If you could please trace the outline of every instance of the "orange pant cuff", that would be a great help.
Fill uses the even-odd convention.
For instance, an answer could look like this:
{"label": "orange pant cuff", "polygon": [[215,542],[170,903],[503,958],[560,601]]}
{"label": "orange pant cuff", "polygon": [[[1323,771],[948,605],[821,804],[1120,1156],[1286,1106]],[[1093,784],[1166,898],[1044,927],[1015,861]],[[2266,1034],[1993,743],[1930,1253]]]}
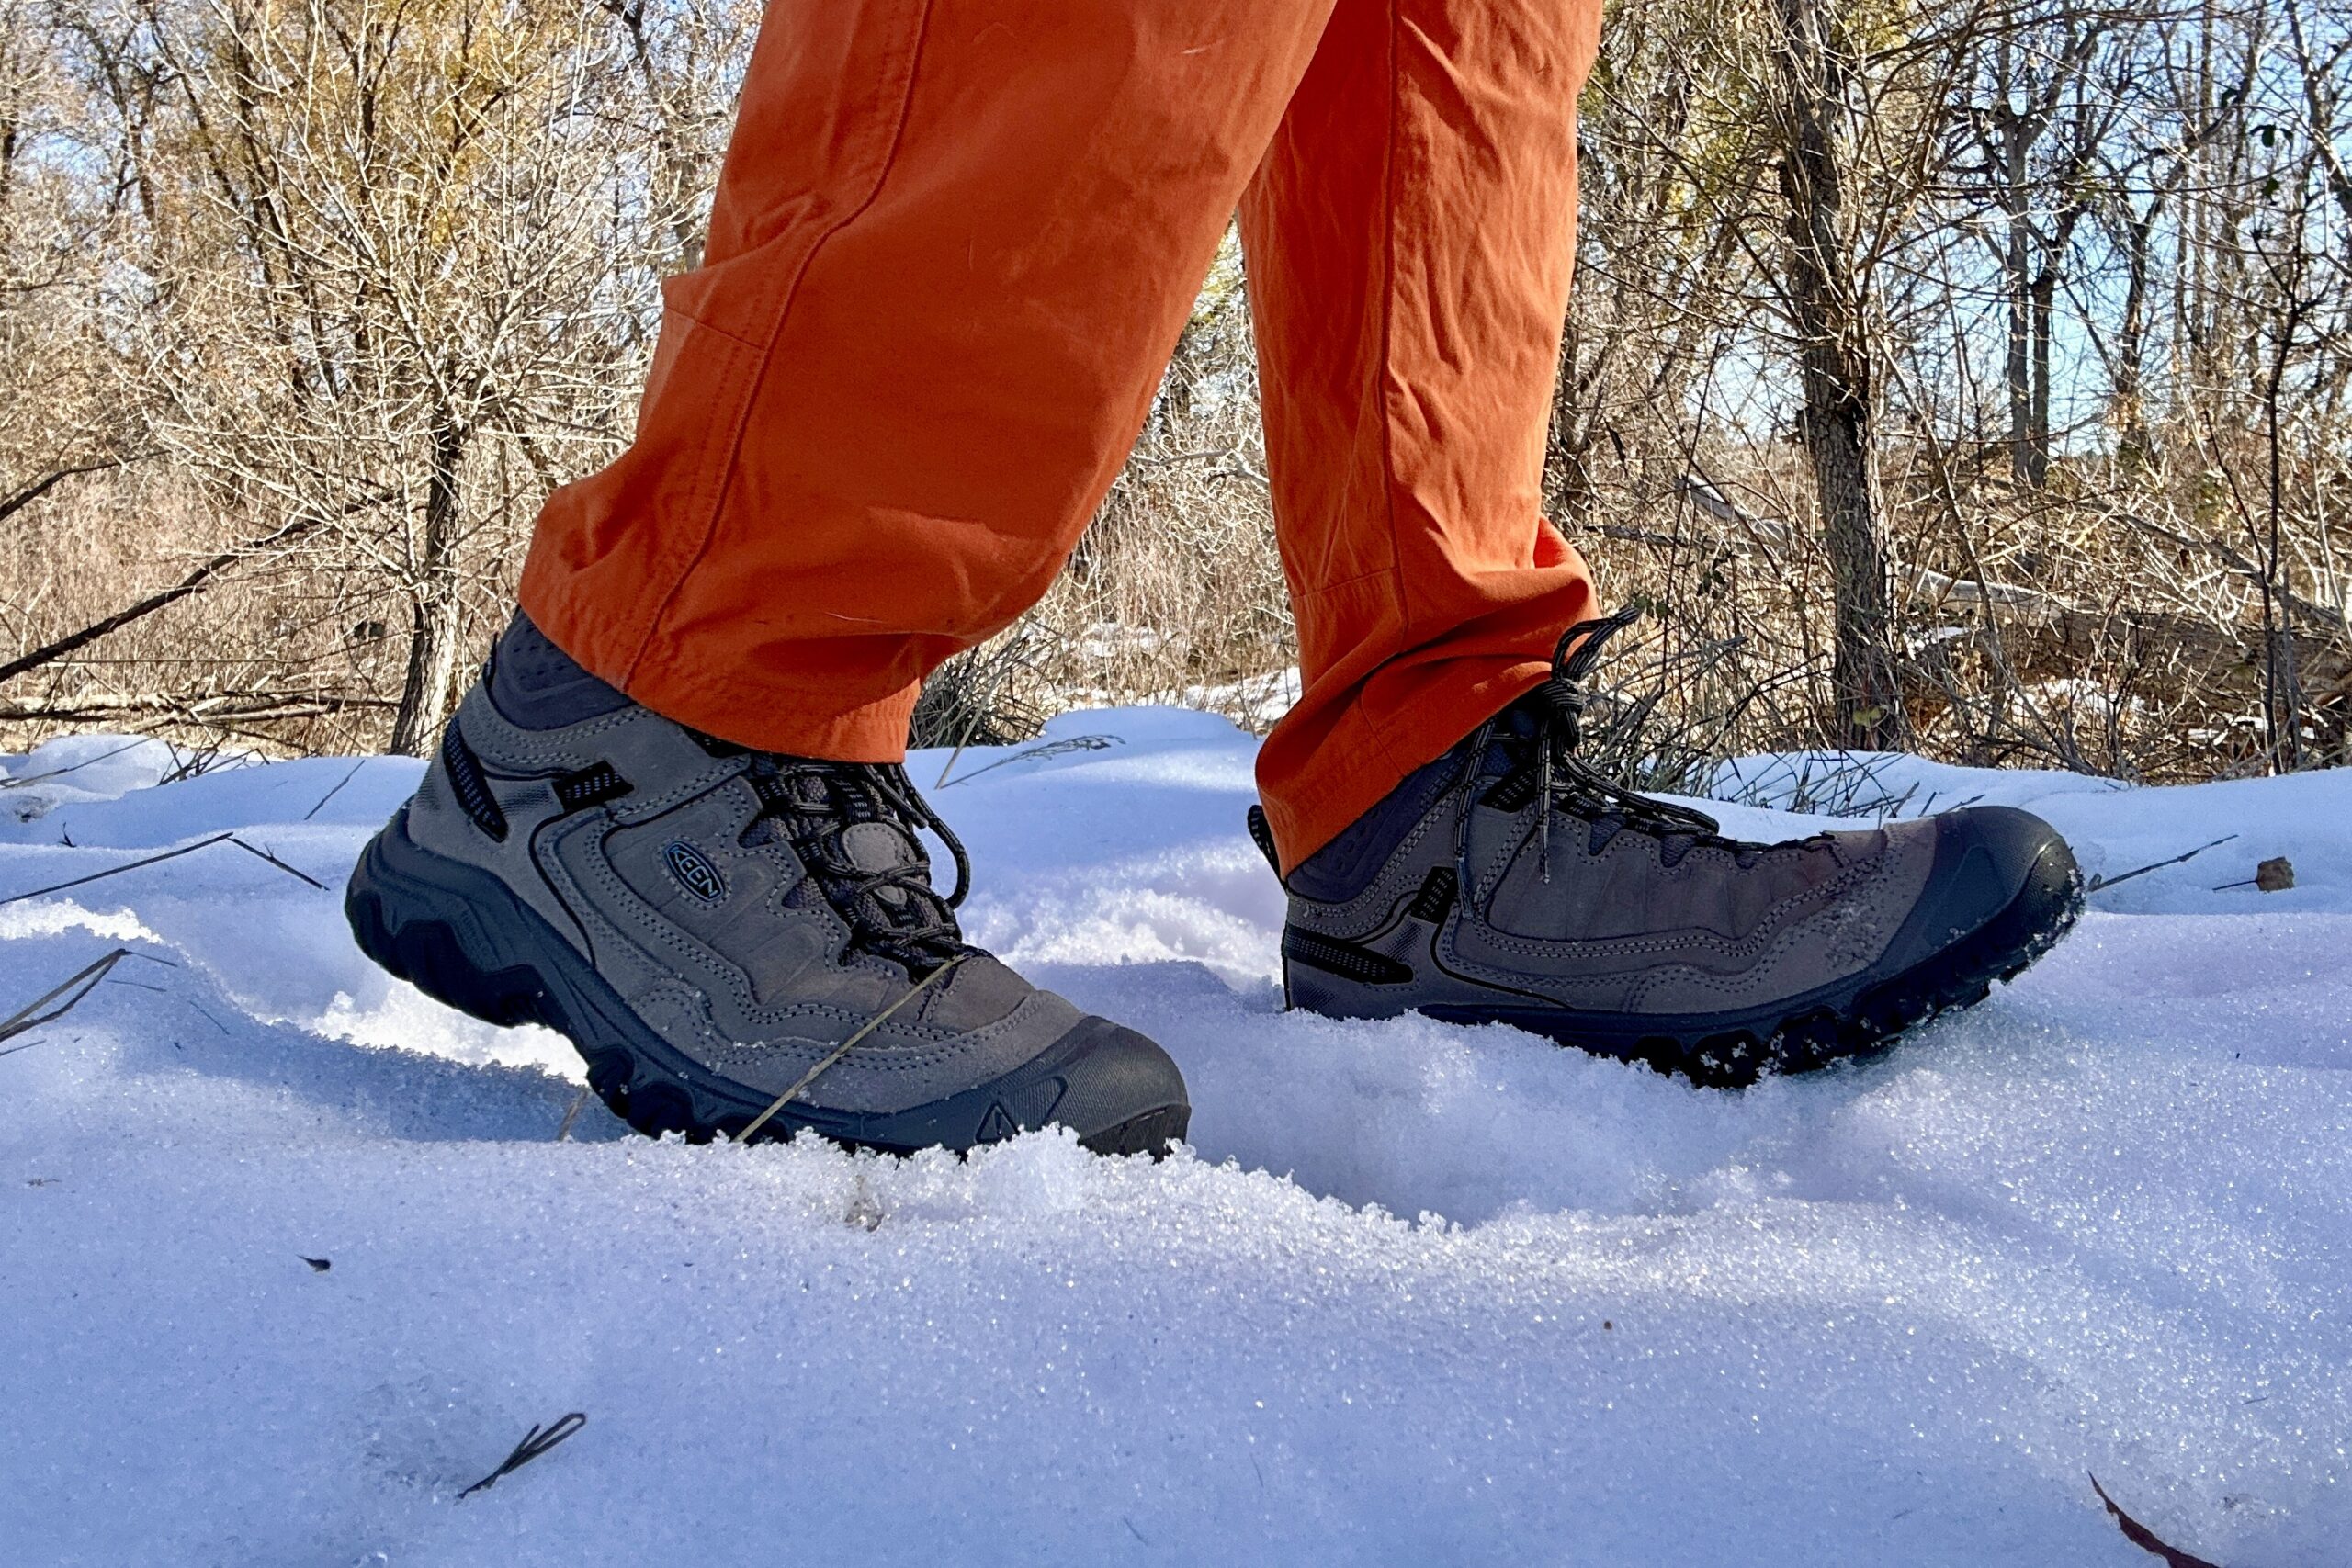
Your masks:
{"label": "orange pant cuff", "polygon": [[1350,710],[1304,763],[1288,777],[1274,781],[1260,774],[1262,799],[1284,877],[1372,807],[1412,773],[1442,755],[1483,722],[1547,677],[1548,661],[1532,660],[1452,693],[1416,703],[1408,715],[1384,726],[1374,724],[1359,708]]}
{"label": "orange pant cuff", "polygon": [[902,761],[911,716],[921,689],[919,681],[870,699],[851,697],[836,682],[797,680],[790,674],[762,671],[752,679],[731,668],[642,658],[636,645],[624,646],[610,619],[563,592],[561,581],[526,570],[519,596],[523,608],[541,632],[584,667],[656,713],[718,739],[762,750],[854,762]]}

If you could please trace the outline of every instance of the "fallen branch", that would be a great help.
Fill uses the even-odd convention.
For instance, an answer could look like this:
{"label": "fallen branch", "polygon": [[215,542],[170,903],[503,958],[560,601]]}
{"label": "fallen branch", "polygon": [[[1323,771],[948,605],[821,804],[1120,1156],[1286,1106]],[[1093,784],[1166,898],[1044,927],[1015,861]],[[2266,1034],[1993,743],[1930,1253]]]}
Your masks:
{"label": "fallen branch", "polygon": [[[1934,606],[1973,610],[2025,632],[2018,670],[2024,676],[2076,674],[2102,646],[2120,635],[2134,639],[2134,647],[2177,657],[2217,675],[2256,671],[2265,656],[2231,625],[2159,610],[2114,611],[2081,604],[2040,589],[1967,579],[1914,565],[1903,573],[1911,595]],[[2307,690],[2321,700],[2352,691],[2352,663],[2345,646],[2352,632],[2343,613],[2274,583],[2300,623],[2316,630],[2290,633]],[[1740,529],[1769,548],[1790,548],[1802,540],[1786,524],[1752,514],[1730,500],[1705,476],[1693,472],[1677,481],[1677,490],[1703,516]],[[2260,566],[2222,541],[2188,535],[2124,510],[2102,505],[2098,513],[2186,550],[2203,552],[2253,583],[2264,581]],[[1686,542],[1659,535],[1639,542],[1679,545]],[[1602,528],[1611,537],[1638,537],[1639,532]]]}
{"label": "fallen branch", "polygon": [[[2174,545],[2178,549],[2205,553],[2250,582],[2260,586],[2266,575],[2261,566],[2222,540],[2188,534],[2130,512],[2111,506],[2100,506],[2100,513]],[[2352,636],[2352,625],[2342,611],[2295,592],[2290,587],[2273,581],[2270,588],[2299,619],[2330,628],[2338,637]]]}
{"label": "fallen branch", "polygon": [[294,519],[268,534],[220,553],[200,563],[173,586],[151,594],[88,626],[0,666],[0,683],[54,661],[201,590],[212,578],[268,549],[288,545],[334,522],[344,520],[390,499],[389,492],[382,492],[351,502],[338,512]]}
{"label": "fallen branch", "polygon": [[312,692],[277,693],[224,693],[193,699],[160,694],[120,696],[95,696],[62,702],[18,704],[0,701],[0,721],[83,722],[109,720],[134,715],[156,715],[199,724],[217,724],[225,720],[262,720],[311,717],[354,709],[390,709],[398,706],[395,699]]}
{"label": "fallen branch", "polygon": [[111,470],[154,454],[142,453],[123,457],[110,457],[88,464],[55,470],[29,483],[0,501],[0,520],[4,520],[38,500],[58,484],[68,479]]}

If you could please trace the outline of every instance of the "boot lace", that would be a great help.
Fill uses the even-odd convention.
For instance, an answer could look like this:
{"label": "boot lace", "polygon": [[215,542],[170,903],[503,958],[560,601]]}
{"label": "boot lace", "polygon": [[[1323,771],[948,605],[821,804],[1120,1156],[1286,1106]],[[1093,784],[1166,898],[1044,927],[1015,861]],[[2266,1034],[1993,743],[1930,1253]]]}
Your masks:
{"label": "boot lace", "polygon": [[[955,912],[970,888],[969,857],[960,840],[915,789],[901,764],[846,762],[752,752],[749,778],[762,803],[752,831],[766,824],[791,845],[823,897],[850,927],[850,949],[901,964],[917,980],[967,953]],[[904,852],[888,864],[862,863],[846,840],[851,829],[865,824],[883,824],[904,840]],[[943,897],[931,882],[931,863],[917,833],[927,828],[947,847],[957,873],[954,891]]]}
{"label": "boot lace", "polygon": [[1496,728],[1509,761],[1502,787],[1522,787],[1532,774],[1536,798],[1547,804],[1539,819],[1539,871],[1549,881],[1552,818],[1561,807],[1592,821],[1595,830],[1589,846],[1595,852],[1619,831],[1635,831],[1661,840],[1661,863],[1671,867],[1694,847],[1704,846],[1730,851],[1742,867],[1754,864],[1767,847],[1723,836],[1718,820],[1696,809],[1644,795],[1610,779],[1576,755],[1583,739],[1583,722],[1590,694],[1585,683],[1609,638],[1638,621],[1641,610],[1631,606],[1607,617],[1576,623],[1555,643],[1549,677],[1518,704],[1532,715],[1532,725],[1522,729]]}

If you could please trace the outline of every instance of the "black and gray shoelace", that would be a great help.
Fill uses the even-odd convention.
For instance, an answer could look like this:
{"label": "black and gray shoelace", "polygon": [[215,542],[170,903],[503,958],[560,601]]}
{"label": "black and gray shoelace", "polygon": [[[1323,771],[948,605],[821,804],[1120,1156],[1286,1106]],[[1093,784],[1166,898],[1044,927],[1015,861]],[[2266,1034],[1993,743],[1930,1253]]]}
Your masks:
{"label": "black and gray shoelace", "polygon": [[1596,852],[1618,832],[1631,830],[1660,839],[1662,862],[1670,867],[1692,848],[1702,845],[1731,851],[1742,865],[1752,864],[1766,847],[1724,837],[1718,820],[1693,808],[1644,795],[1608,778],[1576,754],[1584,739],[1583,722],[1590,697],[1587,682],[1609,638],[1638,621],[1641,610],[1630,606],[1606,617],[1577,623],[1565,630],[1555,644],[1548,678],[1513,706],[1533,721],[1521,728],[1498,719],[1492,731],[1509,761],[1498,788],[1524,787],[1532,773],[1534,797],[1551,805],[1539,818],[1539,866],[1545,880],[1550,879],[1552,816],[1564,807],[1593,822],[1595,831],[1588,846]]}
{"label": "black and gray shoelace", "polygon": [[[971,876],[968,857],[959,840],[921,796],[899,764],[843,762],[755,752],[749,777],[763,804],[759,816],[790,843],[826,899],[850,927],[852,949],[898,962],[918,979],[966,951],[955,912],[968,891]],[[863,824],[883,824],[904,840],[904,854],[887,864],[862,863],[844,842],[847,832]],[[918,834],[928,828],[947,847],[957,873],[954,891],[943,897],[931,883],[931,868]]]}

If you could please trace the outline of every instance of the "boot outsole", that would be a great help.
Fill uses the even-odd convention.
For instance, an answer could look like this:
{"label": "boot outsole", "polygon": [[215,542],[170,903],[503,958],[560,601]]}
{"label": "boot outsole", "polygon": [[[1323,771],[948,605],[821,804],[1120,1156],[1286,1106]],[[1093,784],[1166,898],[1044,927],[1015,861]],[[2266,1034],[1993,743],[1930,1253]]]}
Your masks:
{"label": "boot outsole", "polygon": [[[713,1074],[659,1040],[542,919],[492,874],[419,849],[407,836],[403,808],[364,851],[346,889],[345,910],[356,942],[373,962],[443,1004],[503,1028],[536,1022],[569,1038],[585,1062],[590,1087],[616,1116],[649,1137],[676,1133],[695,1143],[741,1136],[773,1098]],[[1005,1100],[1051,1093],[1057,1105],[1104,1099],[1071,1090],[1080,1059],[1090,1057],[1087,1077],[1117,1091],[1122,1067],[1130,1083],[1164,1100],[1105,1125],[1075,1128],[1084,1147],[1102,1156],[1165,1155],[1188,1131],[1190,1105],[1163,1092],[1174,1071],[1148,1041],[1125,1030],[1081,1026],[1010,1077],[905,1113],[864,1115],[796,1104],[775,1114],[752,1134],[754,1143],[808,1131],[846,1146],[900,1156],[938,1145],[962,1152],[993,1140],[989,1129],[1028,1130],[1001,1109]]]}

